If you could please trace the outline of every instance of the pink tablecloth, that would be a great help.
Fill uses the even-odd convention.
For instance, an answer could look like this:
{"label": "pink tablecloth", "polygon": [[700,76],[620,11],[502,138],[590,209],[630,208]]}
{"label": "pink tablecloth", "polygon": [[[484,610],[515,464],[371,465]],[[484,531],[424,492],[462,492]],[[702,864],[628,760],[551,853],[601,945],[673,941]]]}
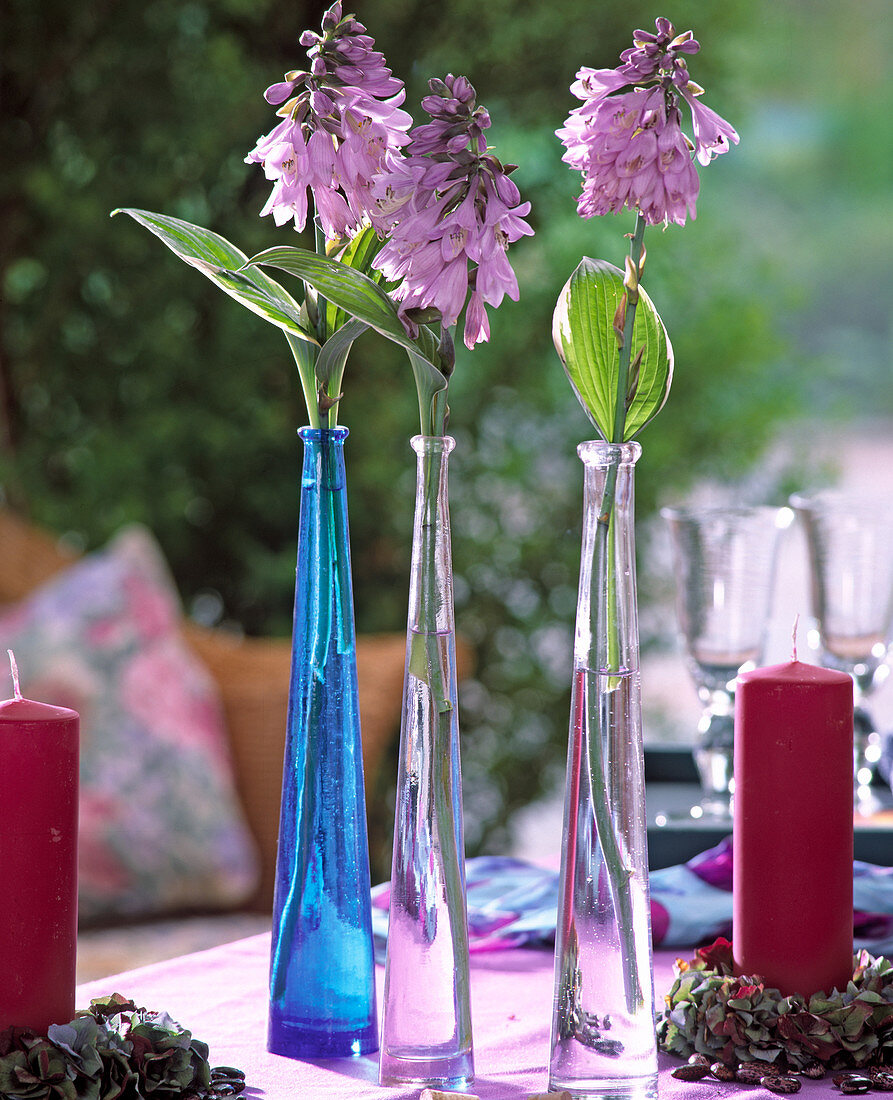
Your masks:
{"label": "pink tablecloth", "polygon": [[[252,1094],[273,1100],[363,1098],[416,1100],[419,1089],[381,1089],[377,1082],[377,1056],[312,1063],[287,1059],[266,1053],[265,1044],[269,935],[262,935],[82,985],[78,990],[77,1007],[86,1008],[91,998],[119,992],[147,1008],[165,1011],[210,1047],[211,1064],[237,1066],[245,1071]],[[546,1091],[552,994],[552,953],[547,951],[523,948],[472,955],[472,1012],[477,1076],[473,1091],[484,1100],[522,1100],[527,1094]],[[691,1100],[694,1086],[673,1079],[669,1073],[680,1061],[661,1054],[660,1100]],[[676,952],[656,952],[655,979],[659,1004],[673,980],[672,965]],[[740,1096],[742,1087],[700,1082],[696,1087],[698,1100]],[[799,1096],[805,1100],[833,1090],[829,1080],[821,1082],[805,1081]],[[384,971],[377,967],[380,984]]]}

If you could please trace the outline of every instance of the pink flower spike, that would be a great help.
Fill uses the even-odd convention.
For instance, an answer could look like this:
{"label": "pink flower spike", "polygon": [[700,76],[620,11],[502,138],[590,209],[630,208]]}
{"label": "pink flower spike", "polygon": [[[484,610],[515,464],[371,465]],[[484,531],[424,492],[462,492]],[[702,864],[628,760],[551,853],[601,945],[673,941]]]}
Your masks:
{"label": "pink flower spike", "polygon": [[520,193],[498,160],[486,150],[485,130],[491,125],[488,113],[476,104],[475,91],[465,78],[449,75],[443,80],[432,80],[424,104],[433,121],[411,130],[407,156],[389,158],[385,170],[374,182],[371,190],[384,220],[390,219],[389,236],[374,264],[388,279],[400,282],[393,294],[401,303],[400,314],[410,334],[416,333],[408,315],[413,309],[437,309],[445,328],[455,323],[473,286],[466,314],[464,338],[468,347],[490,337],[484,304],[498,305],[506,293],[517,299],[517,281],[506,256],[508,244],[533,231],[523,219],[529,212],[529,203],[520,203]]}
{"label": "pink flower spike", "polygon": [[[580,69],[570,91],[584,102],[572,111],[557,135],[565,146],[564,162],[583,175],[583,188],[577,204],[579,215],[586,218],[628,208],[638,210],[649,224],[673,222],[684,226],[687,217],[695,217],[700,182],[689,151],[692,146],[702,166],[737,142],[738,135],[729,123],[697,100],[703,91],[690,80],[683,55],[695,55],[701,47],[689,30],[677,35],[671,22],[662,16],[655,20],[655,32],[635,31],[633,48],[624,51],[617,69]],[[688,142],[681,129],[680,96],[688,102],[692,113],[694,142]]]}
{"label": "pink flower spike", "polygon": [[[263,213],[272,213],[278,226],[294,218],[296,230],[303,230],[307,218],[306,190],[308,186],[327,236],[354,233],[367,217],[374,219],[380,215],[372,190],[373,179],[406,142],[412,119],[398,108],[405,95],[402,82],[393,77],[364,26],[352,17],[343,18],[340,0],[323,15],[321,35],[307,29],[299,38],[307,53],[307,69],[286,72],[284,81],[269,86],[264,96],[270,104],[284,104],[278,113],[285,118],[245,157],[247,162],[260,163],[274,187]],[[310,155],[290,157],[280,146],[287,141],[297,150],[310,149]],[[300,187],[303,199],[295,199]]]}

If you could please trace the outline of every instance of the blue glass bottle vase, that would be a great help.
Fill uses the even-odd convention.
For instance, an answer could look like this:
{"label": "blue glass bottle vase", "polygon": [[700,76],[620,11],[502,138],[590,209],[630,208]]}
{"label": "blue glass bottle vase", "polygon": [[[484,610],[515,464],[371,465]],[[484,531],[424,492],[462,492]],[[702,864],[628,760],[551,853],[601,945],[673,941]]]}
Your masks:
{"label": "blue glass bottle vase", "polygon": [[347,428],[300,429],[304,447],[290,683],[272,932],[268,1050],[292,1058],[323,1058],[365,1054],[377,1050],[377,1036],[368,847],[357,684],[355,638],[343,450]]}

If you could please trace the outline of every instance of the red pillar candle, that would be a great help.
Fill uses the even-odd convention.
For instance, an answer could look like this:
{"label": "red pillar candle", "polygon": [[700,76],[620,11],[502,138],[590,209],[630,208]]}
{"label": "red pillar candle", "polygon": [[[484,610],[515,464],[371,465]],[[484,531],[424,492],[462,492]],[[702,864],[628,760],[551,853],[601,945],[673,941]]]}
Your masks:
{"label": "red pillar candle", "polygon": [[27,1027],[43,1035],[52,1023],[67,1023],[74,1015],[77,919],[77,847],[79,716],[75,710],[52,706],[22,698],[16,681],[15,698],[0,702],[0,1032],[11,1026]]}
{"label": "red pillar candle", "polygon": [[789,663],[754,670],[738,676],[735,698],[735,719],[733,863],[733,942],[736,973],[761,975],[766,985],[780,989],[784,995],[844,989],[853,972],[853,683],[848,675],[793,660]]}

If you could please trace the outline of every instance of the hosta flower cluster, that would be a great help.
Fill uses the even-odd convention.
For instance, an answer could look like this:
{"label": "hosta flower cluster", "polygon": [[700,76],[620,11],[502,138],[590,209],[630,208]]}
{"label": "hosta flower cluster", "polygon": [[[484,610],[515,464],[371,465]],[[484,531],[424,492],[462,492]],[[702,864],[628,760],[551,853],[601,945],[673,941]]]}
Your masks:
{"label": "hosta flower cluster", "polygon": [[371,196],[372,181],[382,170],[388,155],[405,144],[412,117],[398,108],[405,96],[402,82],[392,75],[363,25],[351,15],[345,17],[339,0],[324,15],[321,35],[307,29],[299,39],[306,49],[310,68],[286,73],[284,80],[269,87],[264,94],[270,104],[284,104],[278,112],[284,120],[260,140],[245,160],[262,164],[266,176],[275,184],[262,214],[272,214],[277,226],[294,219],[297,230],[304,229],[308,214],[308,187],[312,193],[315,209],[327,238],[340,238],[357,230],[365,217],[376,215]]}
{"label": "hosta flower cluster", "polygon": [[12,1028],[0,1034],[0,1097],[11,1100],[137,1100],[150,1097],[166,1100],[188,1095],[196,1100],[234,1094],[244,1088],[243,1073],[231,1069],[211,1071],[208,1061],[208,1048],[164,1013],[150,1012],[114,993],[109,999],[92,1001],[90,1010],[78,1014],[69,1024],[51,1026],[47,1036],[38,1036],[29,1030]]}
{"label": "hosta flower cluster", "polygon": [[519,286],[505,254],[509,244],[532,231],[523,218],[529,212],[507,170],[488,149],[484,133],[491,124],[486,110],[476,104],[476,91],[465,78],[451,75],[429,81],[430,93],[421,104],[433,120],[408,132],[413,119],[398,107],[404,100],[403,84],[391,74],[365,27],[352,16],[344,16],[340,0],[324,14],[321,34],[306,30],[299,40],[307,49],[310,69],[291,72],[265,92],[268,102],[280,104],[283,121],[260,140],[245,160],[261,164],[274,187],[262,214],[271,213],[278,226],[293,220],[298,231],[305,227],[309,209],[308,189],[327,241],[355,234],[367,218],[386,241],[375,267],[397,285],[393,293],[408,333],[418,335],[414,314],[427,313],[447,328],[455,324],[468,299],[464,338],[468,348],[490,336],[485,305],[498,306],[506,294],[517,300]]}
{"label": "hosta flower cluster", "polygon": [[[624,207],[639,210],[650,225],[670,221],[684,226],[687,216],[695,217],[700,178],[692,162],[692,149],[701,164],[706,164],[739,138],[732,126],[699,100],[704,90],[690,79],[685,58],[700,49],[690,30],[678,35],[668,19],[656,19],[656,34],[638,29],[634,34],[634,47],[620,54],[623,64],[614,69],[581,68],[571,90],[584,104],[574,110],[558,134],[566,147],[565,162],[583,174],[583,190],[578,199],[578,212],[584,217],[620,212]],[[693,143],[682,131],[681,100],[690,106],[693,124]]]}
{"label": "hosta flower cluster", "polygon": [[430,93],[421,103],[433,120],[412,130],[406,156],[392,162],[390,171],[379,177],[373,189],[382,219],[388,224],[389,236],[375,264],[387,278],[401,283],[395,294],[401,301],[401,316],[411,320],[413,311],[438,310],[444,327],[456,323],[471,287],[463,339],[468,347],[489,338],[489,324],[484,305],[499,306],[505,294],[517,301],[518,284],[505,252],[509,244],[533,231],[523,219],[531,205],[523,202],[507,168],[487,150],[485,133],[491,122],[485,109],[476,105],[476,91],[465,78],[450,76],[429,81]]}
{"label": "hosta flower cluster", "polygon": [[732,945],[721,939],[709,948],[700,950],[692,963],[677,962],[677,978],[665,999],[667,1006],[658,1024],[658,1040],[665,1051],[687,1057],[697,1052],[729,1064],[753,1059],[797,1070],[817,1061],[831,1070],[893,1064],[893,963],[862,951],[855,957],[853,978],[844,990],[783,997],[777,989],[766,988],[758,976],[735,976],[732,971]]}

